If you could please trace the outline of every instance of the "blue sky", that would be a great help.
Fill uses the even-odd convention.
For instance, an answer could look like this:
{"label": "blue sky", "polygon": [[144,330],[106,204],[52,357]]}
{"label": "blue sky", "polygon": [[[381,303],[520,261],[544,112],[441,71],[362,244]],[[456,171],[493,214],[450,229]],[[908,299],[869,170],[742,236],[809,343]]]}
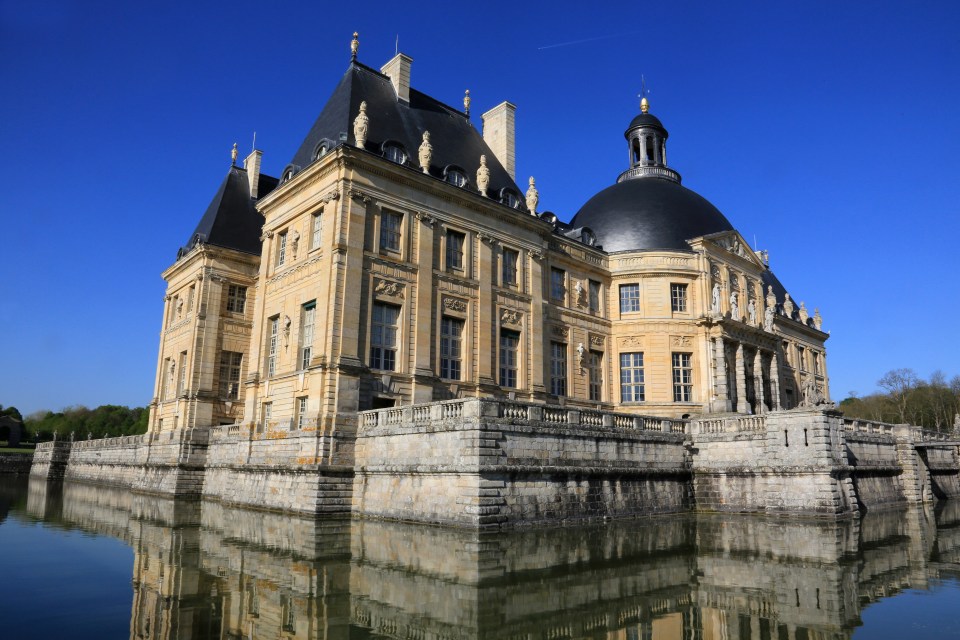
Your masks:
{"label": "blue sky", "polygon": [[874,391],[878,377],[895,366],[960,375],[960,347],[953,331],[960,317],[958,238],[960,234],[960,94],[960,2],[874,2],[450,3],[420,10],[414,3],[157,3],[0,0],[0,177],[4,249],[0,267],[0,402],[28,412],[80,403],[145,405],[152,396],[164,287],[160,276],[194,228],[229,166],[229,150],[235,140],[247,152],[255,130],[267,173],[275,175],[287,164],[348,64],[350,34],[360,31],[360,61],[378,68],[399,48],[413,58],[412,85],[457,107],[469,87],[475,116],[505,99],[517,104],[517,177],[536,176],[542,204],[566,220],[626,167],[624,129],[637,110],[641,73],[647,78],[652,109],[670,131],[669,160],[688,186],[714,203],[750,242],[770,251],[772,267],[796,300],[820,308],[829,331],[828,362],[834,398]]}

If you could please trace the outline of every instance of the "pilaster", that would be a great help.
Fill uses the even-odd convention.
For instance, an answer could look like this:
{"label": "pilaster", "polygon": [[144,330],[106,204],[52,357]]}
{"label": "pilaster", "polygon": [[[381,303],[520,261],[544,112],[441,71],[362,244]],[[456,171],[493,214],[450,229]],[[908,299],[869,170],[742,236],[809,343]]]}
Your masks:
{"label": "pilaster", "polygon": [[737,398],[736,411],[739,413],[749,413],[749,405],[746,392],[746,370],[744,356],[744,349],[742,343],[737,343],[735,358],[735,369]]}

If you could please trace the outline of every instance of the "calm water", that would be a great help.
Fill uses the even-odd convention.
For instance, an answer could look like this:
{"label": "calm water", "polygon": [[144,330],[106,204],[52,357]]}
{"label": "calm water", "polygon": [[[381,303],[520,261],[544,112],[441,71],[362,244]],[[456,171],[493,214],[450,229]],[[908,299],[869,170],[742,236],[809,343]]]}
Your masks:
{"label": "calm water", "polygon": [[568,638],[713,640],[960,637],[960,504],[865,515],[861,521],[817,523],[738,517],[666,517],[586,528],[539,530],[483,535],[394,523],[308,520],[138,495],[101,487],[16,480],[0,476],[0,638],[320,638],[328,640],[361,638],[558,640]]}

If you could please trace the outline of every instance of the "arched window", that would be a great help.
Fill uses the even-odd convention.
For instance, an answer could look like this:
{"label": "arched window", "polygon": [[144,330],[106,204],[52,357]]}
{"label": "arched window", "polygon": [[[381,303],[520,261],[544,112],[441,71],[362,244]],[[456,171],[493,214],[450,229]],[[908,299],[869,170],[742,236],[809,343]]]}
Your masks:
{"label": "arched window", "polygon": [[326,142],[320,142],[315,149],[313,159],[317,160],[323,157],[327,153],[328,149]]}
{"label": "arched window", "polygon": [[467,183],[467,178],[465,172],[459,168],[450,166],[445,169],[444,176],[445,181],[458,187],[464,187]]}
{"label": "arched window", "polygon": [[501,192],[500,202],[514,209],[519,209],[521,202],[518,194],[515,193],[512,189],[504,188]]}
{"label": "arched window", "polygon": [[383,156],[390,161],[402,165],[406,163],[408,157],[403,147],[396,143],[385,143],[383,147]]}

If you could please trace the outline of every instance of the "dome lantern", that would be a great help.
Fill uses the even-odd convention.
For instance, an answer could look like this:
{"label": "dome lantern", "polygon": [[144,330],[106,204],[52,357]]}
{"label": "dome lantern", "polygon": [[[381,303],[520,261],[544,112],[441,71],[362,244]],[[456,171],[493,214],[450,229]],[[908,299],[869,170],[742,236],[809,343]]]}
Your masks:
{"label": "dome lantern", "polygon": [[667,167],[666,144],[668,133],[658,118],[649,113],[649,101],[644,96],[641,102],[641,113],[632,120],[625,133],[629,148],[629,162],[630,168],[619,176],[618,182],[628,179],[652,177],[670,180],[678,183],[682,180],[677,172]]}

